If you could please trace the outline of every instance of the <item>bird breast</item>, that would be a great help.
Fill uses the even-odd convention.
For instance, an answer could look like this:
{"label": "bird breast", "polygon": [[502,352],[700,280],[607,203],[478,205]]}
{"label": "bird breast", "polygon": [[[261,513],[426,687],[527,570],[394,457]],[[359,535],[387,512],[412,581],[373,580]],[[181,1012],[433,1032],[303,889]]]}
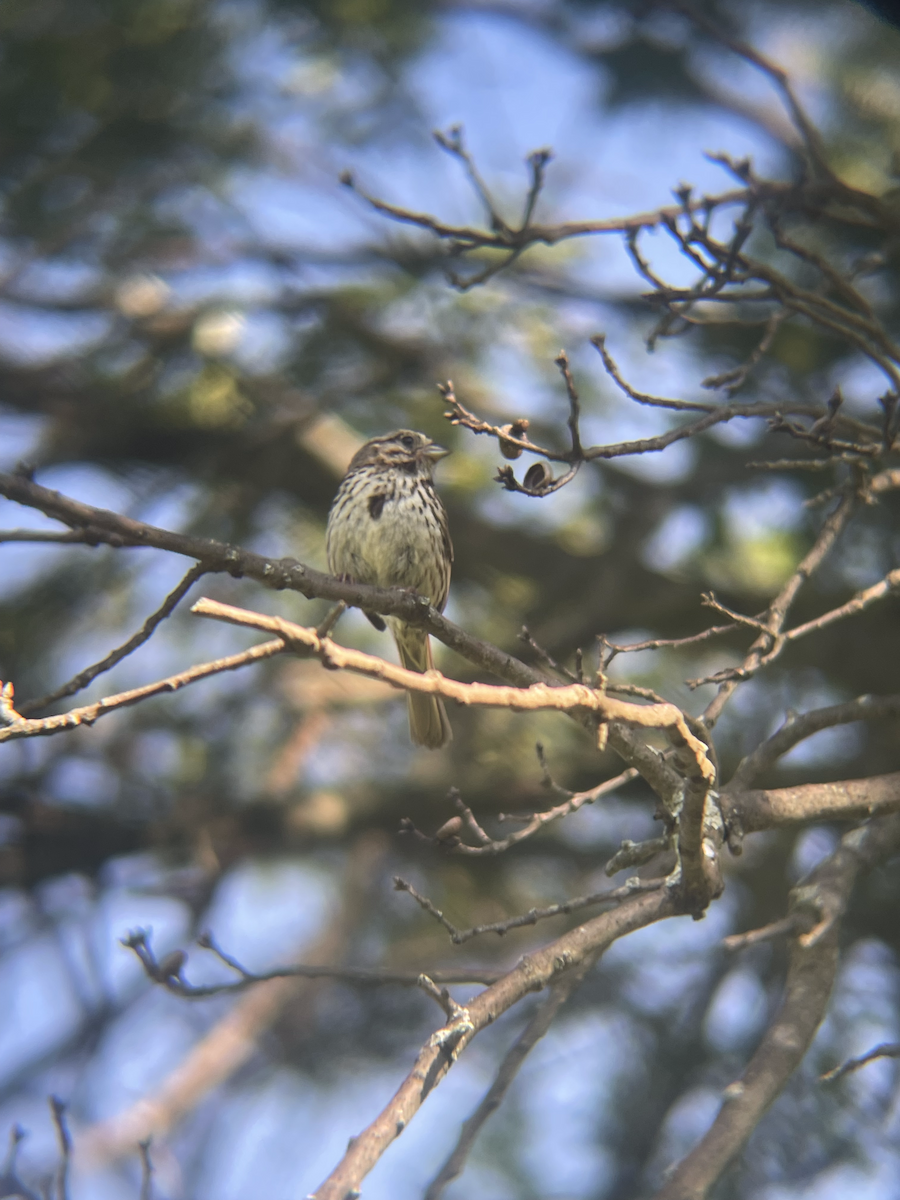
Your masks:
{"label": "bird breast", "polygon": [[432,482],[393,472],[374,478],[365,471],[347,476],[336,497],[328,528],[327,552],[330,569],[337,574],[349,576],[358,582],[381,587],[409,587],[429,596],[425,564],[433,559],[437,534],[424,504],[424,489],[433,487]]}

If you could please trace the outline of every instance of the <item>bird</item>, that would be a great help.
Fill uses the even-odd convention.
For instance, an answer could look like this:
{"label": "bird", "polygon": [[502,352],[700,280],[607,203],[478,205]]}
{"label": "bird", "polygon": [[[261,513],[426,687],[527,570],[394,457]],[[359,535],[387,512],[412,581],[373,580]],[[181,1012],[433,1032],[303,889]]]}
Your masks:
{"label": "bird", "polygon": [[[383,588],[409,588],[424,596],[441,612],[447,600],[453,555],[446,511],[433,485],[434,466],[451,452],[418,431],[400,429],[369,440],[354,455],[334,499],[327,519],[326,550],[329,569],[336,576]],[[414,745],[435,749],[445,746],[453,736],[443,701],[437,695],[408,691],[407,695],[410,736]],[[428,634],[419,627],[390,616],[385,619],[394,637],[403,667],[421,673],[435,668]],[[385,620],[376,613],[364,613],[377,630],[386,630]]]}

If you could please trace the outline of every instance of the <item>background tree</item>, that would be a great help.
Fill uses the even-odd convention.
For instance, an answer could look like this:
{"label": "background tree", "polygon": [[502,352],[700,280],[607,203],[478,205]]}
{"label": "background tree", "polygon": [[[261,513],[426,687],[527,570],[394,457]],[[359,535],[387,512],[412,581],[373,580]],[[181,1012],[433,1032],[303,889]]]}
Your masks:
{"label": "background tree", "polygon": [[[826,1087],[818,1074],[897,1036],[897,711],[897,203],[897,34],[858,6],[358,5],[150,3],[119,8],[80,2],[8,7],[2,15],[2,487],[0,675],[9,682],[2,753],[0,1115],[33,1131],[4,1171],[8,1186],[39,1188],[56,1161],[48,1092],[65,1099],[76,1144],[72,1194],[135,1195],[139,1143],[153,1137],[154,1186],[162,1196],[303,1195],[319,1184],[390,1097],[421,1047],[441,1085],[352,1146],[329,1195],[357,1186],[362,1163],[416,1116],[365,1183],[366,1194],[633,1196],[895,1194],[896,1063],[888,1056]],[[316,663],[370,667],[284,625],[234,673],[202,665],[244,651],[247,635],[188,613],[199,596],[314,630],[338,598],[360,603],[363,591],[322,576],[324,517],[347,460],[364,438],[403,424],[454,447],[439,473],[457,553],[447,622],[402,596],[365,597],[371,609],[415,613],[441,642],[455,742],[437,755],[409,748],[403,703],[382,682]],[[191,686],[113,710],[90,729],[41,722],[197,666]],[[332,631],[338,643],[389,656],[387,642],[353,608]],[[252,974],[292,961],[319,968],[248,986],[227,961]],[[486,1011],[481,995],[503,995],[502,1018],[467,1044]],[[556,692],[489,693],[498,678],[521,689],[545,679]]]}

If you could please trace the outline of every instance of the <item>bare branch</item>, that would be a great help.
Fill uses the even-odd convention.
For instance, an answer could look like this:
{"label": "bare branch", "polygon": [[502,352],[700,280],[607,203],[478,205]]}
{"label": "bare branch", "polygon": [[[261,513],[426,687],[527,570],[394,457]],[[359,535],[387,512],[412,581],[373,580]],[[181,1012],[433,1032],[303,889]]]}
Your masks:
{"label": "bare branch", "polygon": [[0,1174],[0,1179],[9,1190],[7,1194],[11,1196],[20,1196],[25,1200],[47,1200],[46,1195],[42,1196],[19,1178],[17,1167],[17,1160],[19,1147],[27,1135],[25,1130],[19,1125],[14,1125],[10,1131],[9,1144],[7,1155]]}
{"label": "bare branch", "polygon": [[[198,945],[211,951],[240,976],[238,980],[228,983],[201,985],[193,985],[182,976],[187,956],[180,950],[162,960],[157,959],[152,947],[148,930],[135,930],[122,940],[122,945],[133,951],[140,961],[148,977],[174,994],[190,999],[202,999],[217,995],[239,993],[252,986],[278,979],[328,979],[360,986],[385,986],[418,987],[420,972],[387,970],[326,964],[295,964],[260,973],[249,971],[216,945],[208,934],[198,939]],[[503,971],[475,967],[448,970],[434,969],[426,973],[434,982],[440,984],[492,983],[503,976]]]}
{"label": "bare branch", "polygon": [[518,711],[552,710],[565,712],[580,709],[594,713],[600,720],[664,730],[674,750],[680,768],[688,778],[714,782],[715,770],[707,756],[707,746],[692,733],[682,711],[672,704],[638,705],[614,699],[582,684],[554,687],[542,682],[523,688],[449,680],[436,671],[420,674],[386,662],[380,658],[342,647],[328,639],[320,639],[315,631],[283,620],[201,598],[191,610],[199,615],[275,633],[295,652],[315,654],[329,669],[347,669],[402,689],[440,696],[467,705],[509,708]]}
{"label": "bare branch", "polygon": [[45,736],[81,726],[90,726],[101,716],[138,703],[157,695],[174,692],[187,685],[223,672],[237,669],[284,652],[286,644],[280,638],[257,646],[243,652],[200,665],[153,683],[102,699],[92,704],[55,716],[39,719],[19,719],[0,728],[0,743],[27,737]]}
{"label": "bare branch", "polygon": [[573,929],[543,948],[526,955],[507,975],[467,1004],[468,1019],[464,1025],[450,1024],[437,1031],[423,1046],[412,1069],[382,1113],[358,1137],[352,1138],[344,1157],[332,1173],[312,1195],[317,1200],[345,1200],[348,1195],[357,1194],[363,1179],[411,1120],[434,1087],[438,1085],[474,1036],[527,994],[552,984],[557,978],[603,950],[616,939],[675,912],[674,902],[664,887],[648,894],[633,896],[617,908]]}
{"label": "bare branch", "polygon": [[83,544],[94,546],[100,543],[86,530],[53,531],[24,529],[0,530],[0,543],[15,543],[19,542],[34,543]]}
{"label": "bare branch", "polygon": [[[377,212],[398,222],[417,226],[451,243],[454,248],[464,252],[478,249],[521,250],[538,243],[553,245],[572,238],[597,234],[627,234],[640,229],[657,227],[669,217],[683,212],[682,206],[672,206],[637,214],[627,218],[584,222],[569,222],[552,225],[529,224],[518,230],[503,229],[476,229],[471,227],[448,225],[431,216],[388,203],[365,192],[348,171],[341,180]],[[750,194],[745,187],[692,201],[692,209],[699,211],[746,202]],[[772,196],[786,195],[790,189],[787,184],[769,183]]]}
{"label": "bare branch", "polygon": [[[712,728],[739,683],[751,677],[763,666],[774,660],[785,645],[781,632],[789,610],[800,588],[817,570],[828,555],[856,509],[859,499],[857,487],[845,489],[840,502],[826,519],[816,540],[768,608],[763,621],[767,629],[752,644],[740,668],[721,673],[709,681],[721,682],[717,693],[704,712],[703,719],[708,727]],[[701,681],[691,681],[691,686],[698,686]]]}
{"label": "bare branch", "polygon": [[802,922],[799,913],[793,913],[788,916],[764,927],[743,933],[727,936],[722,941],[723,948],[730,951],[734,951],[795,933]]}
{"label": "bare branch", "polygon": [[462,930],[453,925],[444,914],[426,897],[422,895],[409,883],[398,876],[394,878],[395,890],[406,892],[447,931],[453,944],[459,945],[490,932],[502,936],[513,929],[535,925],[538,921],[578,911],[606,903],[619,904],[637,893],[655,891],[664,885],[665,879],[642,880],[634,876],[618,888],[606,890],[589,896],[577,898],[541,909],[533,908],[526,913],[497,922],[477,926]]}
{"label": "bare branch", "polygon": [[569,361],[565,351],[561,351],[554,361],[559,368],[565,383],[570,409],[568,423],[571,440],[571,455],[573,461],[579,461],[583,456],[579,430],[580,410],[579,396],[569,368]]}
{"label": "bare branch", "polygon": [[849,601],[835,609],[788,631],[784,635],[785,641],[792,641],[825,627],[848,616],[853,615],[863,610],[873,603],[887,596],[893,591],[900,589],[900,569],[893,570],[879,583],[859,592]]}
{"label": "bare branch", "polygon": [[101,674],[109,670],[146,642],[157,628],[172,612],[193,584],[207,572],[199,563],[190,569],[157,610],[147,618],[140,630],[121,646],[110,652],[105,658],[81,671],[68,682],[46,696],[27,702],[20,707],[20,713],[25,716],[82,690]]}
{"label": "bare branch", "polygon": [[679,411],[710,413],[717,409],[714,403],[695,402],[658,397],[638,391],[625,381],[616,363],[606,348],[606,334],[598,334],[591,337],[590,341],[600,353],[604,367],[609,375],[624,394],[639,404]]}
{"label": "bare branch", "polygon": [[527,686],[544,678],[539,673],[516,658],[457,627],[424,600],[405,589],[382,589],[340,580],[290,559],[275,560],[213,540],[180,534],[155,527],[111,511],[90,506],[43,487],[23,475],[0,473],[0,494],[89,533],[93,543],[114,546],[148,546],[196,559],[209,574],[221,572],[254,579],[270,588],[295,590],[306,596],[340,602],[369,611],[401,617],[406,622],[420,626],[475,664],[507,681]]}
{"label": "bare branch", "polygon": [[540,1039],[546,1034],[559,1011],[579,986],[596,961],[596,956],[592,956],[549,986],[550,993],[504,1058],[489,1090],[474,1112],[464,1123],[456,1146],[424,1193],[424,1200],[439,1200],[448,1184],[462,1173],[469,1155],[487,1119],[500,1106],[525,1059]]}
{"label": "bare branch", "polygon": [[140,1141],[138,1145],[141,1162],[141,1183],[140,1200],[152,1200],[152,1181],[153,1169],[150,1151],[152,1140],[148,1138]]}
{"label": "bare branch", "polygon": [[450,128],[446,134],[435,130],[432,135],[438,145],[462,164],[473,188],[483,204],[489,219],[492,231],[507,235],[510,231],[509,227],[500,215],[492,197],[471,156],[464,145],[462,127],[457,125]]}
{"label": "bare branch", "polygon": [[[680,648],[687,645],[692,645],[726,633],[732,633],[741,627],[736,623],[711,627],[697,634],[675,639],[654,639],[622,645],[610,642],[604,635],[597,639],[601,643],[602,665],[604,671],[618,654],[670,648]],[[614,691],[625,685],[607,683],[608,690]]]}
{"label": "bare branch", "polygon": [[855,700],[810,711],[802,715],[790,714],[780,729],[760,745],[740,763],[724,791],[723,795],[749,786],[760,774],[800,741],[826,728],[862,720],[900,717],[900,694],[883,697],[861,696]]}
{"label": "bare branch", "polygon": [[900,468],[886,470],[873,477],[869,484],[869,491],[877,495],[887,491],[900,488]]}
{"label": "bare branch", "polygon": [[[473,846],[464,842],[458,837],[448,838],[439,834],[432,838],[420,834],[426,841],[439,844],[454,853],[470,856],[494,856],[505,852],[518,843],[529,838],[546,825],[578,811],[581,807],[615,791],[638,776],[637,768],[629,768],[617,776],[583,792],[573,793],[563,791],[566,798],[562,803],[548,810],[519,817],[513,814],[499,813],[498,820],[524,820],[523,828],[503,839],[492,839],[480,828],[470,810],[457,795],[455,801],[464,823],[475,835],[477,844]],[[400,827],[418,833],[410,820]]]}
{"label": "bare branch", "polygon": [[846,1075],[859,1069],[872,1061],[885,1057],[900,1058],[900,1043],[884,1043],[875,1047],[864,1055],[851,1059],[819,1077],[821,1083],[831,1083],[837,1081]]}
{"label": "bare branch", "polygon": [[[139,1142],[165,1136],[214,1089],[220,1086],[258,1052],[259,1039],[290,1002],[293,1021],[312,1023],[311,1004],[323,980],[296,978],[276,978],[257,984],[235,999],[166,1075],[125,1109],[81,1130],[76,1149],[77,1157],[90,1169],[132,1155]],[[338,902],[331,907],[311,945],[304,940],[303,957],[323,966],[338,965],[346,958],[349,935],[372,902],[373,886],[377,886],[384,864],[385,846],[383,838],[366,833],[356,837],[347,854],[337,894]],[[184,953],[177,951],[159,963],[160,974],[169,971],[180,975]]]}
{"label": "bare branch", "polygon": [[56,1096],[51,1096],[50,1101],[51,1114],[56,1132],[60,1151],[60,1159],[57,1171],[56,1186],[56,1200],[69,1200],[69,1173],[72,1150],[72,1142],[66,1119],[66,1104]]}
{"label": "bare branch", "polygon": [[528,229],[538,199],[545,183],[545,169],[552,157],[552,151],[548,149],[541,149],[531,153],[527,160],[531,176],[531,185],[527,196],[520,230]]}
{"label": "bare branch", "polygon": [[742,835],[774,828],[806,824],[811,821],[858,821],[900,810],[900,771],[884,775],[827,783],[813,783],[784,788],[751,790],[728,790],[722,793],[720,800],[723,816],[729,831],[729,845],[733,846],[733,836],[737,834],[738,844]]}
{"label": "bare branch", "polygon": [[830,180],[835,178],[827,160],[821,138],[796,96],[786,72],[751,46],[731,36],[704,12],[693,5],[676,1],[671,6],[687,16],[694,24],[734,53],[754,65],[771,79],[781,94],[790,115],[802,138],[811,160]]}
{"label": "bare branch", "polygon": [[791,315],[786,311],[776,309],[768,318],[763,335],[755,348],[743,363],[736,367],[702,380],[702,386],[710,389],[725,388],[728,396],[732,396],[743,386],[752,370],[770,350],[780,326]]}
{"label": "bare branch", "polygon": [[838,850],[814,870],[791,894],[795,904],[817,907],[824,915],[818,928],[794,940],[782,1004],[742,1076],[724,1091],[722,1108],[709,1131],[670,1175],[654,1200],[702,1200],[752,1135],[761,1117],[802,1060],[824,1016],[837,967],[839,918],[844,909],[859,871],[884,860],[900,846],[900,814],[877,819],[845,835]]}

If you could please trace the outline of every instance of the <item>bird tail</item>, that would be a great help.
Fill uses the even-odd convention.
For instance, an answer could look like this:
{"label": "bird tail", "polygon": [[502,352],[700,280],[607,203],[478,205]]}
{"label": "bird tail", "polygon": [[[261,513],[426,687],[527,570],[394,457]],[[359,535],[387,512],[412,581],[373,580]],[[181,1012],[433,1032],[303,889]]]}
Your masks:
{"label": "bird tail", "polygon": [[[410,735],[413,744],[434,749],[442,747],[452,740],[452,732],[444,704],[440,697],[419,692],[407,692]],[[429,636],[422,631],[406,625],[400,630],[393,630],[402,665],[409,670],[421,673],[434,669],[434,665]]]}

